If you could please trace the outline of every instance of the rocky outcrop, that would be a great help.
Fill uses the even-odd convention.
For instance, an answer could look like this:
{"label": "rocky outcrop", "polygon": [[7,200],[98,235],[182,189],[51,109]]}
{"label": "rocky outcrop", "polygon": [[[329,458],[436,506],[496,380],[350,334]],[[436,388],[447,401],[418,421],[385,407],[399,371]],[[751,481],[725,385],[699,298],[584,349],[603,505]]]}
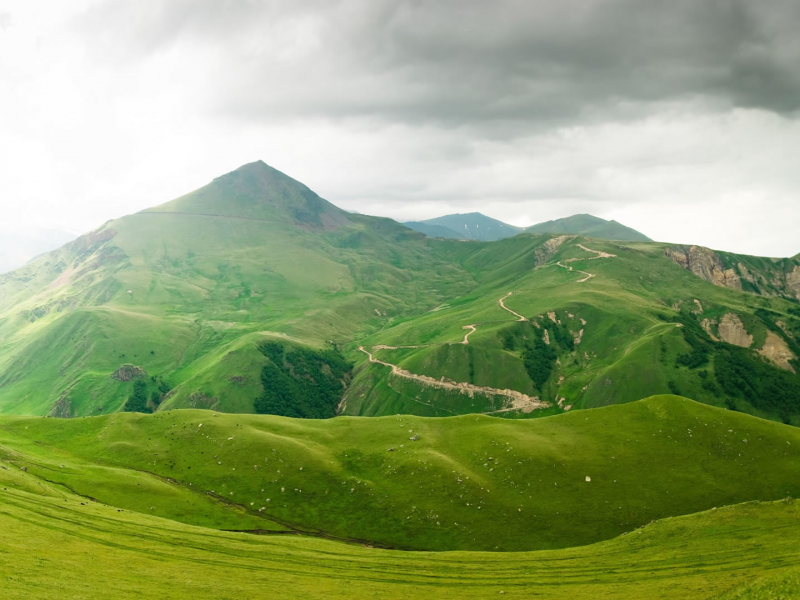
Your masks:
{"label": "rocky outcrop", "polygon": [[793,360],[796,358],[789,348],[784,339],[772,331],[768,331],[766,340],[764,346],[758,351],[762,356],[782,369],[795,372],[789,361]]}
{"label": "rocky outcrop", "polygon": [[722,318],[718,326],[719,337],[722,341],[745,348],[749,348],[753,342],[753,337],[746,330],[740,318],[736,314],[730,313],[726,313]]}
{"label": "rocky outcrop", "polygon": [[665,255],[694,274],[718,286],[742,290],[741,279],[734,269],[725,269],[718,255],[710,249],[698,246],[691,246],[687,248],[683,246],[665,249]]}
{"label": "rocky outcrop", "polygon": [[130,364],[126,364],[119,367],[111,376],[114,379],[124,382],[128,382],[135,378],[142,378],[147,376],[146,371],[141,367]]}
{"label": "rocky outcrop", "polygon": [[549,239],[535,249],[534,254],[537,266],[542,264],[548,260],[563,243],[576,237],[576,236],[563,235],[555,237]]}

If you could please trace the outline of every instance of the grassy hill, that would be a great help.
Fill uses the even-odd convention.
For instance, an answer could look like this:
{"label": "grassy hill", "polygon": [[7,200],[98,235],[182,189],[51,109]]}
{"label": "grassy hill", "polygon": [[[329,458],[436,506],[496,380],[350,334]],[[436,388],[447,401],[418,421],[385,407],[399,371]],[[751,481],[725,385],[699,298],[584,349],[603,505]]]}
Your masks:
{"label": "grassy hill", "polygon": [[629,404],[535,420],[509,420],[473,415],[442,419],[399,416],[371,419],[293,420],[279,417],[214,414],[204,411],[169,411],[150,416],[127,414],[64,421],[29,417],[5,417],[0,420],[0,461],[14,472],[23,467],[28,475],[116,507],[217,529],[288,531],[401,549],[432,550],[529,550],[578,546],[605,540],[659,519],[751,500],[774,500],[800,494],[800,433],[798,429],[666,395]]}
{"label": "grassy hill", "polygon": [[571,234],[603,239],[619,241],[644,242],[651,241],[647,236],[614,220],[609,221],[587,214],[580,214],[564,218],[545,222],[534,225],[524,230],[530,233],[549,234]]}
{"label": "grassy hill", "polygon": [[[93,596],[101,589],[118,597],[156,593],[168,578],[171,597],[238,597],[274,591],[285,597],[403,596],[421,592],[442,598],[481,597],[502,591],[512,597],[710,598],[726,592],[730,598],[770,597],[769,592],[796,593],[800,543],[797,501],[758,502],[798,495],[800,434],[797,429],[675,397],[660,398],[527,422],[470,416],[447,419],[396,417],[369,419],[296,420],[269,416],[228,415],[189,410],[147,415],[120,414],[66,421],[25,417],[0,417],[0,553],[5,597]],[[404,553],[398,548],[480,551]]]}
{"label": "grassy hill", "polygon": [[419,222],[406,222],[406,226],[430,236],[459,239],[467,239],[479,241],[495,241],[519,234],[523,229],[502,222],[479,213],[467,213],[447,215]]}

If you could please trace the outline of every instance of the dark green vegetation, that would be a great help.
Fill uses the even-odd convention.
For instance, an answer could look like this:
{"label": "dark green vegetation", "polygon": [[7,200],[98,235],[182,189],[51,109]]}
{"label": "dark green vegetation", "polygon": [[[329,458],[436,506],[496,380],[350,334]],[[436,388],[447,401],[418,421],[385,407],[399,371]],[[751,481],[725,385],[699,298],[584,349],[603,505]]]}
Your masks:
{"label": "dark green vegetation", "polygon": [[267,342],[259,346],[259,350],[271,361],[262,368],[261,380],[264,391],[255,403],[256,413],[305,418],[329,418],[334,417],[351,375],[352,365],[336,350],[317,351],[303,347],[287,348],[283,343]]}
{"label": "dark green vegetation", "polygon": [[[200,408],[239,413],[270,412],[308,416],[414,414],[431,417],[485,412],[518,419],[631,401],[651,395],[676,392],[710,404],[796,424],[799,410],[788,396],[797,384],[798,303],[730,288],[739,276],[724,267],[739,262],[760,288],[783,262],[725,254],[723,260],[691,248],[682,254],[667,244],[609,241],[566,235],[524,233],[491,243],[432,239],[387,219],[349,214],[328,203],[306,187],[262,163],[252,163],[168,204],[114,221],[0,279],[0,413],[71,417],[116,412]],[[258,349],[279,341],[298,357],[337,348],[354,367],[352,373],[327,371],[316,359],[302,364],[323,370],[295,377],[291,362],[272,361]],[[675,325],[683,311],[701,327],[692,337]],[[392,374],[392,367],[368,362],[359,345],[411,377]],[[742,372],[749,388],[720,381],[730,372]],[[787,258],[780,285],[791,291],[794,279]],[[726,349],[726,339],[748,344],[747,349]],[[335,396],[349,383],[341,402]]]}
{"label": "dark green vegetation", "polygon": [[547,234],[571,234],[589,237],[620,241],[647,242],[652,240],[643,234],[613,220],[609,221],[587,214],[580,214],[569,217],[545,222],[534,225],[524,230],[530,233]]}
{"label": "dark green vegetation", "polygon": [[447,215],[419,222],[406,222],[405,225],[430,237],[465,240],[484,241],[495,241],[513,236],[523,231],[523,228],[513,226],[495,219],[486,216],[480,213],[468,213]]}

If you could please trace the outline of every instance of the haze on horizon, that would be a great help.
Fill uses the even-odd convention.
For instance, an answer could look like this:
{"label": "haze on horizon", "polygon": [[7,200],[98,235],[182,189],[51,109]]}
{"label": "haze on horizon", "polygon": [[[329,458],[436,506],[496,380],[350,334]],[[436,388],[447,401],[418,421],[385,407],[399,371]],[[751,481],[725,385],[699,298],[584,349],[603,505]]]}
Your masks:
{"label": "haze on horizon", "polygon": [[301,181],[343,209],[404,220],[425,219],[456,212],[479,212],[521,227],[582,212],[617,220],[659,241],[700,244],[719,249],[766,256],[791,256],[800,252],[800,69],[800,4],[791,0],[698,2],[642,0],[501,1],[494,3],[449,0],[433,3],[374,0],[323,2],[169,0],[123,3],[108,0],[42,1],[0,0],[0,237],[28,229],[85,232],[109,220],[182,195],[243,164],[259,159]]}

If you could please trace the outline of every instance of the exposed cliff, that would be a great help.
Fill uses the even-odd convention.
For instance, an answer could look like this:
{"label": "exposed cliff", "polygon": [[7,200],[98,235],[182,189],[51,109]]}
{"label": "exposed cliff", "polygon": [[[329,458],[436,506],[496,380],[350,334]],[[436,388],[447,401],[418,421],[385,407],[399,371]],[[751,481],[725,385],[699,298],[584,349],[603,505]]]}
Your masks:
{"label": "exposed cliff", "polygon": [[764,296],[781,296],[800,300],[800,262],[799,258],[777,259],[756,257],[719,252],[700,246],[685,246],[679,245],[665,248],[665,255],[684,268],[717,286],[740,290]]}

